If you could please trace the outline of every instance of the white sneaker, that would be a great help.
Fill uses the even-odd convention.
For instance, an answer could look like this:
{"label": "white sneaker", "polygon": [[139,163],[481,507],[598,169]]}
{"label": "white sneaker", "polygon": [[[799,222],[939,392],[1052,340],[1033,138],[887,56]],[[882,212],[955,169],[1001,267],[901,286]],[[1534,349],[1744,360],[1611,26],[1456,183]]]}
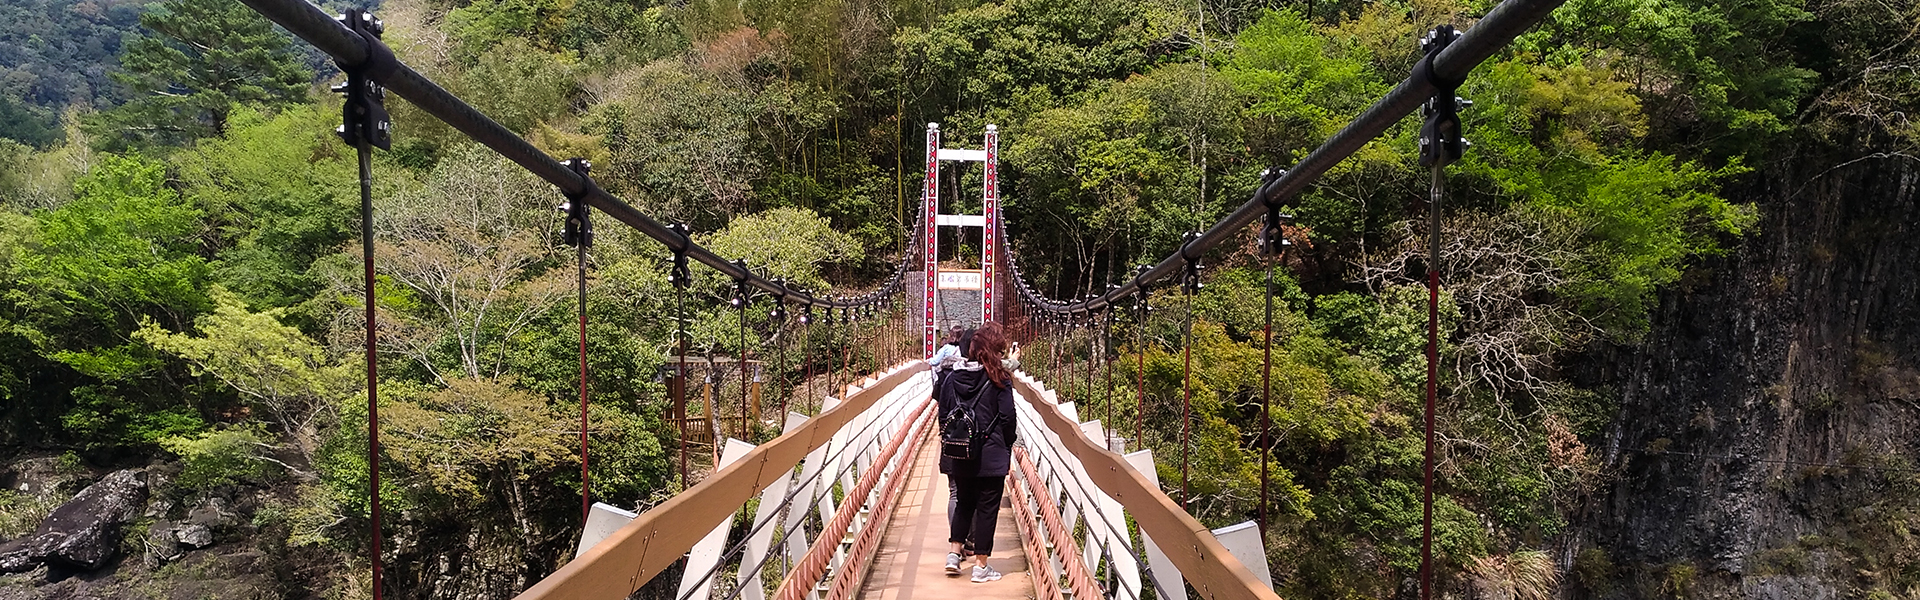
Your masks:
{"label": "white sneaker", "polygon": [[998,580],[1002,578],[1002,574],[989,566],[977,566],[973,568],[971,580],[974,583],[984,583]]}
{"label": "white sneaker", "polygon": [[961,573],[961,567],[962,557],[956,553],[948,553],[946,557],[944,570],[948,576],[959,576]]}

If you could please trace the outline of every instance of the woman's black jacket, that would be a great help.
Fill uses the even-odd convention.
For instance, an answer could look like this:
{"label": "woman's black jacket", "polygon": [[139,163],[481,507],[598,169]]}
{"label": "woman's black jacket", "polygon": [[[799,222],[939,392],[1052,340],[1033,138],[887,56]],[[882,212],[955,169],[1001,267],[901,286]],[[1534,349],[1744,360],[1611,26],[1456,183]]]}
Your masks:
{"label": "woman's black jacket", "polygon": [[982,368],[967,369],[963,367],[951,370],[942,376],[935,392],[938,405],[938,415],[946,415],[962,402],[971,401],[987,386],[993,387],[975,409],[975,418],[990,423],[987,429],[987,438],[980,449],[977,460],[956,460],[945,456],[941,457],[941,472],[954,476],[995,477],[1006,476],[1009,472],[1012,445],[1017,439],[1013,392],[1010,385],[1004,387],[994,384]]}

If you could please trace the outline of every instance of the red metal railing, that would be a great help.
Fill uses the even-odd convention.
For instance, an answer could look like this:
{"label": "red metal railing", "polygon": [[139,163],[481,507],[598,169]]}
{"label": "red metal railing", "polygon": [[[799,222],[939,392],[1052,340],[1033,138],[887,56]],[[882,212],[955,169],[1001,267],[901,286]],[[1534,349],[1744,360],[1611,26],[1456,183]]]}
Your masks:
{"label": "red metal railing", "polygon": [[[825,574],[844,533],[848,531],[864,502],[886,470],[883,466],[891,462],[905,443],[930,426],[924,422],[917,427],[904,427],[898,432],[876,459],[873,467],[863,473],[858,482],[845,496],[845,501],[839,508],[830,524],[823,529],[820,537],[782,582],[775,596],[774,600],[805,600],[809,591]],[[922,400],[909,422],[921,421],[929,412],[930,400]],[[843,565],[836,579],[835,590],[841,587],[839,578],[855,568],[853,564]],[[867,527],[862,535],[884,529],[884,523],[877,527]],[[904,480],[902,476],[896,475],[894,482]],[[896,474],[905,474],[904,470],[896,470]]]}
{"label": "red metal railing", "polygon": [[[1069,587],[1077,599],[1095,599],[1104,597],[1101,589],[1088,572],[1075,543],[1072,533],[1060,520],[1060,515],[1045,484],[1024,448],[1015,448],[1014,456],[1022,476],[1037,502],[1048,539],[1052,541]],[[1045,559],[1044,553],[1038,558]]]}

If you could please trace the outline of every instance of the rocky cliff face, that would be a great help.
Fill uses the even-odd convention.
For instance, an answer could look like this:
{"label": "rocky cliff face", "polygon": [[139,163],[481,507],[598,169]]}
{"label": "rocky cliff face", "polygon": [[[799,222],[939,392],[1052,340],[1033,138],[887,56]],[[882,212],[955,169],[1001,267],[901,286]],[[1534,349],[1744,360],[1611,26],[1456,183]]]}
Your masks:
{"label": "rocky cliff face", "polygon": [[1804,157],[1764,169],[1768,174],[1743,199],[1761,206],[1761,229],[1727,255],[1695,267],[1680,286],[1665,293],[1648,342],[1606,367],[1622,409],[1598,448],[1617,478],[1595,499],[1578,537],[1561,559],[1571,572],[1564,596],[1574,598],[1756,598],[1761,599],[1920,598],[1920,158],[1894,154]]}

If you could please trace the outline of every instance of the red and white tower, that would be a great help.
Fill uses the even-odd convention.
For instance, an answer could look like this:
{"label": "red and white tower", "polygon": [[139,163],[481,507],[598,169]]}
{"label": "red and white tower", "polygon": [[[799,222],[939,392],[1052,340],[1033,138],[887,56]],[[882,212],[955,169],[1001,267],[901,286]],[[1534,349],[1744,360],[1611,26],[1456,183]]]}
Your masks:
{"label": "red and white tower", "polygon": [[[927,148],[922,201],[925,286],[923,301],[923,356],[930,358],[936,350],[937,339],[936,308],[938,295],[942,289],[979,290],[981,294],[981,323],[991,321],[995,315],[995,274],[999,250],[999,202],[997,164],[998,133],[996,125],[987,125],[984,150],[941,148],[941,135],[938,123],[929,123],[927,127]],[[941,161],[971,161],[984,163],[983,215],[943,214],[939,213],[939,175]],[[938,226],[977,227],[982,229],[981,270],[940,270],[938,262]]]}

